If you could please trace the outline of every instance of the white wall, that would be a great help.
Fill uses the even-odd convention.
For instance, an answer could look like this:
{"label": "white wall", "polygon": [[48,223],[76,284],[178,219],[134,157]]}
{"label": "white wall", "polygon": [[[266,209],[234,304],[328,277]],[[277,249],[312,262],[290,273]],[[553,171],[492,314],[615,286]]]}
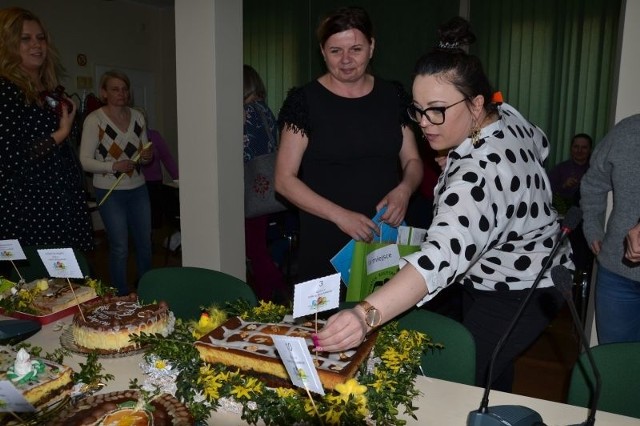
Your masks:
{"label": "white wall", "polygon": [[182,231],[183,265],[198,266],[221,270],[242,279],[246,279],[244,245],[244,193],[242,159],[242,51],[242,2],[237,0],[175,0],[177,78],[180,167],[180,192]]}

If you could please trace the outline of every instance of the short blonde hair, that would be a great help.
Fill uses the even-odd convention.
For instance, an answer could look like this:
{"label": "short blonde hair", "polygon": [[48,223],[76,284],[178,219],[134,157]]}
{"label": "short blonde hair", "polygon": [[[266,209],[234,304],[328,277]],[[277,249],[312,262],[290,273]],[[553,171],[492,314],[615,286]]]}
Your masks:
{"label": "short blonde hair", "polygon": [[[112,79],[116,79],[120,80],[124,82],[129,91],[131,90],[129,77],[125,73],[115,69],[111,70],[107,71],[101,76],[99,88],[103,90],[106,90],[107,83]],[[133,102],[131,96],[129,96],[129,103]],[[100,99],[104,102],[106,100]]]}

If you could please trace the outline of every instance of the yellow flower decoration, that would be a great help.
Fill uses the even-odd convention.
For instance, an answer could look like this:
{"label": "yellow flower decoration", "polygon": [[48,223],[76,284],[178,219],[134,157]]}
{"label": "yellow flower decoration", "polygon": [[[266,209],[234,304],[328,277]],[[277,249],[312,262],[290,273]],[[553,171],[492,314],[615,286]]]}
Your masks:
{"label": "yellow flower decoration", "polygon": [[255,378],[250,376],[244,385],[235,385],[230,393],[239,399],[243,398],[250,399],[252,398],[252,393],[262,393],[262,382]]}
{"label": "yellow flower decoration", "polygon": [[337,425],[340,424],[340,419],[344,412],[344,410],[342,409],[337,409],[332,406],[324,415],[327,424],[333,425]]}
{"label": "yellow flower decoration", "polygon": [[283,399],[286,398],[290,398],[288,397],[294,398],[298,396],[298,395],[297,391],[293,389],[279,387],[274,389],[278,397]]}
{"label": "yellow flower decoration", "polygon": [[350,395],[358,396],[363,395],[367,392],[367,387],[358,383],[357,379],[351,378],[347,382],[339,384],[335,386],[335,390],[339,393],[342,400],[346,402],[349,400]]}
{"label": "yellow flower decoration", "polygon": [[165,361],[161,359],[157,359],[159,360],[156,360],[155,365],[154,365],[156,369],[163,370],[165,369],[167,365]]}
{"label": "yellow flower decoration", "polygon": [[200,368],[200,375],[198,379],[198,383],[203,385],[203,394],[210,400],[216,400],[220,398],[219,391],[227,380],[228,378],[228,374],[217,373],[212,369],[210,365],[207,364]]}

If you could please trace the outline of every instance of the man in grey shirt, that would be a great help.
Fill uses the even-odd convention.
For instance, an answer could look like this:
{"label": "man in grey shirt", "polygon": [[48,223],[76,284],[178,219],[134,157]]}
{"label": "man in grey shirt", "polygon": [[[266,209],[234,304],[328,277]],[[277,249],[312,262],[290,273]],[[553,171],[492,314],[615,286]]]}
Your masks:
{"label": "man in grey shirt", "polygon": [[[637,225],[640,218],[640,131],[640,113],[626,118],[617,123],[596,147],[591,157],[590,166],[581,183],[581,204],[584,214],[583,230],[592,250],[597,257],[598,269],[596,288],[596,322],[599,344],[626,341],[640,341],[640,263],[631,261],[625,257],[626,245],[625,240],[629,231]],[[607,196],[609,191],[613,193],[613,207],[609,220],[605,223]]]}

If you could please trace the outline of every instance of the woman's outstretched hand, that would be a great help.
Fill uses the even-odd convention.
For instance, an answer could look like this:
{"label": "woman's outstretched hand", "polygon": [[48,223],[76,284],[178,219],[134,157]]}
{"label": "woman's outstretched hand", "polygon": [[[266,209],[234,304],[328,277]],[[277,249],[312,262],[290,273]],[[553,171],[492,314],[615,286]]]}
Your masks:
{"label": "woman's outstretched hand", "polygon": [[355,308],[350,309],[344,309],[330,317],[325,326],[318,332],[317,337],[314,341],[317,350],[332,352],[339,352],[359,346],[365,338],[368,327],[364,321],[363,312]]}

